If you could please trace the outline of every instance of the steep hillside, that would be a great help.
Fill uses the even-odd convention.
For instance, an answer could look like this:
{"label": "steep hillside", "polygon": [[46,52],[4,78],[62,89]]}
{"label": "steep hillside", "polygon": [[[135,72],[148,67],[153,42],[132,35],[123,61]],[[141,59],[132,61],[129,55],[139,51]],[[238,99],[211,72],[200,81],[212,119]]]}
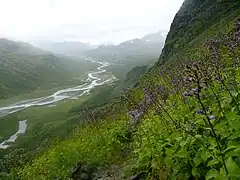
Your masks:
{"label": "steep hillside", "polygon": [[[87,105],[73,110],[74,117],[79,118],[78,114],[84,115],[79,110],[85,110],[84,118],[74,130],[73,135],[65,140],[57,143],[39,155],[29,164],[21,164],[21,168],[13,168],[10,175],[2,173],[2,177],[16,177],[22,179],[127,179],[157,179],[175,179],[238,180],[240,176],[240,148],[239,144],[240,134],[240,67],[239,61],[240,55],[240,1],[226,0],[186,0],[174,19],[169,33],[167,37],[165,46],[158,63],[140,79],[138,85],[133,88],[124,90],[121,96],[108,104],[89,112]],[[109,101],[108,97],[112,95],[109,88],[105,91],[103,99]],[[99,96],[94,97],[100,101]],[[95,107],[92,103],[90,102],[91,107]]]}
{"label": "steep hillside", "polygon": [[188,47],[193,53],[197,47],[207,39],[215,35],[227,32],[235,19],[239,14],[239,1],[233,0],[186,0],[180,10],[176,15],[172,23],[171,28],[167,36],[164,48],[159,60],[159,64],[162,64],[168,61],[173,60],[178,58],[188,50]]}
{"label": "steep hillside", "polygon": [[55,87],[66,80],[72,75],[70,71],[71,67],[74,67],[74,62],[61,58],[37,48],[34,47],[29,44],[21,42],[16,42],[4,39],[0,39],[0,99],[9,97],[15,95],[32,91],[41,88]]}
{"label": "steep hillside", "polygon": [[147,72],[148,68],[148,66],[146,65],[144,66],[137,66],[132,69],[132,70],[127,73],[126,78],[124,82],[124,87],[127,88],[135,86],[136,83],[138,83],[141,77],[142,76]]}

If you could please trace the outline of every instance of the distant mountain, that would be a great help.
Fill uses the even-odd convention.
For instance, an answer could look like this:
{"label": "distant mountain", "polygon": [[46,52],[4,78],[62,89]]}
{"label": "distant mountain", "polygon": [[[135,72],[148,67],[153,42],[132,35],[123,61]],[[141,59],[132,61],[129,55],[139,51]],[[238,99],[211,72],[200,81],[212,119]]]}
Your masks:
{"label": "distant mountain", "polygon": [[96,57],[109,58],[110,60],[119,58],[124,59],[128,59],[128,57],[133,57],[131,56],[140,57],[146,57],[153,58],[159,56],[160,52],[163,47],[165,38],[162,33],[163,32],[158,32],[156,33],[152,33],[147,35],[140,39],[135,39],[129,40],[117,45],[99,46],[98,48],[88,51],[84,52],[85,55],[93,56]]}
{"label": "distant mountain", "polygon": [[2,38],[0,38],[0,50],[3,51],[9,51],[13,52],[17,54],[46,54],[46,52],[39,48],[33,46],[28,43],[19,41],[20,42],[17,42]]}
{"label": "distant mountain", "polygon": [[62,42],[34,42],[33,44],[43,49],[50,51],[54,53],[59,54],[70,56],[81,56],[82,54],[82,52],[89,50],[93,48],[91,45],[84,43],[76,41],[66,41]]}
{"label": "distant mountain", "polygon": [[165,36],[166,32],[164,31],[157,31],[159,32],[149,34],[144,36],[144,37],[140,39],[147,42],[149,42],[150,44],[153,43],[157,43],[164,42],[165,40]]}
{"label": "distant mountain", "polygon": [[0,99],[26,92],[32,91],[44,87],[49,87],[55,86],[64,80],[67,80],[71,74],[70,69],[71,64],[71,60],[67,60],[60,57],[56,56],[51,53],[44,51],[29,44],[24,42],[16,42],[5,39],[0,39]]}

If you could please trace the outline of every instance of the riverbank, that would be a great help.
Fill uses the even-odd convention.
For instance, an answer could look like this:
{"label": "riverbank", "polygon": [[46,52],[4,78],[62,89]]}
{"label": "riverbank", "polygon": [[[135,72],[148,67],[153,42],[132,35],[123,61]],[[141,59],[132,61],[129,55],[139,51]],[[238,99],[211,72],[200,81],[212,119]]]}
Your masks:
{"label": "riverbank", "polygon": [[[0,142],[4,140],[10,136],[16,131],[17,127],[17,121],[24,119],[29,119],[29,124],[26,135],[27,139],[35,134],[31,133],[36,131],[37,126],[42,127],[46,131],[44,127],[46,124],[52,126],[50,132],[56,127],[68,123],[68,110],[73,107],[80,104],[86,100],[91,97],[90,92],[93,88],[104,85],[105,84],[114,81],[115,77],[111,75],[112,76],[105,76],[105,78],[99,75],[106,72],[105,67],[109,66],[109,63],[98,62],[91,58],[85,60],[91,61],[95,63],[100,64],[96,71],[88,73],[87,82],[81,85],[75,87],[63,89],[56,92],[49,96],[38,98],[21,101],[5,107],[0,107],[0,116],[3,116],[0,119],[0,126],[2,130],[0,133]],[[79,99],[78,98],[83,95],[87,95]],[[23,112],[17,112],[21,110]]]}
{"label": "riverbank", "polygon": [[17,139],[19,134],[24,134],[27,128],[27,120],[21,120],[23,121],[19,121],[19,128],[17,132],[8,139],[4,141],[1,143],[0,144],[0,149],[6,149],[10,147],[12,142],[13,144]]}
{"label": "riverbank", "polygon": [[0,107],[0,117],[8,115],[22,110],[33,106],[39,106],[50,105],[64,99],[75,99],[85,94],[89,93],[90,90],[97,86],[99,86],[115,80],[115,77],[113,76],[106,79],[103,79],[97,76],[99,74],[104,73],[106,72],[105,67],[109,66],[109,63],[98,62],[92,58],[88,58],[84,59],[102,65],[98,67],[96,71],[88,73],[87,83],[74,87],[60,90],[56,92],[49,96],[33,99],[31,99],[23,101],[18,102],[8,106]]}

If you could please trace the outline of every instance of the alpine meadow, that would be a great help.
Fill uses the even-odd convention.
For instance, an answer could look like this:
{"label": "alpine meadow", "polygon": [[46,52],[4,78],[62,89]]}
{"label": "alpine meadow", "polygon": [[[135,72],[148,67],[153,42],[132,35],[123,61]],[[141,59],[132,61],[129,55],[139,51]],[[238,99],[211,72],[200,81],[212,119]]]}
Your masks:
{"label": "alpine meadow", "polygon": [[[153,33],[145,33],[141,37],[129,39],[118,44],[103,44],[96,47],[88,43],[66,41],[61,43],[50,42],[46,43],[35,42],[30,44],[25,42],[0,39],[0,143],[0,179],[9,180],[153,180],[240,180],[240,0],[185,0],[173,19],[170,29],[165,37],[163,29]],[[20,126],[23,121],[27,123],[24,132]],[[123,33],[127,34],[127,30],[123,28]]]}

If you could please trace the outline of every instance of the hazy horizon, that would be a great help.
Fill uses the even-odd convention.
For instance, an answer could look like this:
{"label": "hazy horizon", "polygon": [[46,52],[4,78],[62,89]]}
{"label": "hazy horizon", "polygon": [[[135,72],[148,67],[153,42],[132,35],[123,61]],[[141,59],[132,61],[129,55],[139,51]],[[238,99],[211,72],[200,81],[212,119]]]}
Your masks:
{"label": "hazy horizon", "polygon": [[168,31],[171,23],[175,15],[183,2],[183,0],[154,0],[142,1],[140,2],[136,0],[102,0],[101,2],[96,0],[90,0],[86,1],[78,0],[25,0],[20,1],[8,0],[0,0],[1,5],[0,16],[1,23],[0,26],[0,37],[30,42],[37,41],[51,41],[55,42],[70,41],[78,41],[93,44],[117,44],[130,39],[140,38],[147,34],[159,31],[159,30]]}

